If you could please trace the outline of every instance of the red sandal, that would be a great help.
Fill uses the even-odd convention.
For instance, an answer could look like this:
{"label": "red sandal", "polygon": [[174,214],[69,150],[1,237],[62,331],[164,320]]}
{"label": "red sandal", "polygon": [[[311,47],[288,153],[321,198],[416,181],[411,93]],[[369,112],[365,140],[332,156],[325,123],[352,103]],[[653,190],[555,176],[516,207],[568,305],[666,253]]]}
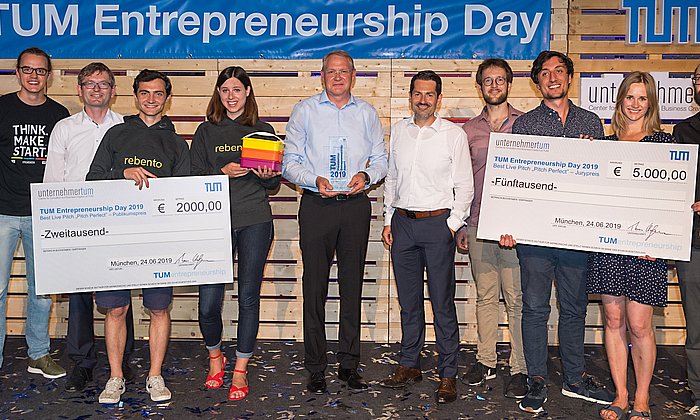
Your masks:
{"label": "red sandal", "polygon": [[[215,357],[209,356],[210,360],[214,360],[222,358],[221,371],[214,375],[207,374],[207,377],[205,383],[205,387],[208,389],[215,389],[219,388],[223,385],[224,381],[223,379],[225,375],[225,368],[227,361],[226,357],[221,353]],[[214,385],[210,385],[209,382],[214,382]]]}
{"label": "red sandal", "polygon": [[[242,387],[238,387],[232,384],[228,394],[228,399],[232,401],[239,401],[244,399],[247,395],[249,391],[248,385]],[[247,375],[247,371],[245,370],[234,369],[234,373],[242,373]],[[240,397],[234,397],[233,394],[240,391],[243,395]]]}

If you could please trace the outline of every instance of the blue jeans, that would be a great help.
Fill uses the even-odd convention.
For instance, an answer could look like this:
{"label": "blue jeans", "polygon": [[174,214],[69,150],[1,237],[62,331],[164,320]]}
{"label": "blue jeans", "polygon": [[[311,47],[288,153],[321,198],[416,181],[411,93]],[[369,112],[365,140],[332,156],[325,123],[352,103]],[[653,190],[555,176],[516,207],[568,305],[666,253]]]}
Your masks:
{"label": "blue jeans", "polygon": [[37,296],[35,292],[34,261],[31,216],[14,216],[0,215],[0,351],[0,368],[3,363],[3,354],[6,332],[6,300],[12,263],[18,240],[21,235],[26,262],[27,302],[25,336],[28,347],[28,356],[36,360],[48,354],[50,349],[50,341],[48,329],[49,316],[52,303],[51,295]]}
{"label": "blue jeans", "polygon": [[558,335],[559,339],[559,347],[565,381],[570,384],[579,383],[585,370],[584,355],[584,343],[585,321],[588,299],[586,289],[588,253],[579,251],[543,247],[521,244],[516,247],[520,263],[523,307],[522,312],[522,325],[523,347],[529,377],[539,376],[547,379],[548,341],[548,330],[547,325],[550,313],[550,299],[553,278],[556,278],[557,298],[559,309]]}
{"label": "blue jeans", "polygon": [[[248,358],[252,356],[258,331],[259,323],[260,291],[264,267],[274,234],[272,221],[234,229],[232,233],[232,243],[233,249],[238,255],[238,302],[237,343],[236,357]],[[208,350],[220,349],[223,326],[222,321],[222,309],[225,284],[199,285],[199,325]]]}

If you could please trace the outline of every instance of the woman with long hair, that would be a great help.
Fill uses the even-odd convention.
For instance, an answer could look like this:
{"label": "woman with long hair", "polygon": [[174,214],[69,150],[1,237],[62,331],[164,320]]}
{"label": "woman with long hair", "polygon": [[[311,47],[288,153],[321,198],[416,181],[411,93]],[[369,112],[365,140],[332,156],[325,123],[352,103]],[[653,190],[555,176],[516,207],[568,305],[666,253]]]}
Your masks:
{"label": "woman with long hair", "polygon": [[[240,66],[226,67],[219,75],[207,109],[207,121],[199,125],[193,138],[191,147],[192,165],[192,175],[226,174],[229,178],[230,206],[233,249],[238,258],[238,313],[236,358],[232,382],[228,398],[235,401],[245,398],[248,393],[247,366],[254,349],[259,323],[260,291],[264,266],[274,235],[271,210],[266,190],[276,188],[280,181],[280,172],[274,172],[267,168],[247,169],[240,166],[242,138],[251,133],[261,131],[275,134],[272,126],[258,119],[258,108],[249,76]],[[209,372],[204,386],[209,389],[218,388],[223,385],[227,359],[221,351],[222,323],[222,309],[225,284],[199,286],[199,323],[209,355]]]}
{"label": "woman with long hair", "polygon": [[[601,294],[605,317],[605,347],[613,381],[616,387],[616,395],[612,404],[600,410],[600,417],[607,420],[629,419],[633,420],[650,419],[649,387],[654,370],[656,355],[656,344],[652,323],[653,307],[667,305],[667,281],[668,277],[666,261],[645,256],[641,257],[598,253],[592,253],[589,259],[587,288],[589,293]],[[636,71],[625,77],[618,91],[612,123],[613,134],[605,139],[618,141],[670,143],[674,141],[673,136],[662,131],[655,81],[649,73]],[[632,358],[636,382],[633,408],[627,417],[629,398],[627,387],[628,329],[630,334]]]}

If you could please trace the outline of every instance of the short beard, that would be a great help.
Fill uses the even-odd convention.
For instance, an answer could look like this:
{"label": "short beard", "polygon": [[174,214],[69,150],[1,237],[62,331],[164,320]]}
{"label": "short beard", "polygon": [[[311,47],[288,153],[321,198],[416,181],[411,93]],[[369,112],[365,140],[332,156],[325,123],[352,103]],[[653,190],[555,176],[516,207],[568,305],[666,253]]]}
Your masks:
{"label": "short beard", "polygon": [[426,121],[432,117],[433,115],[434,117],[434,113],[425,114],[419,113],[414,112],[414,120],[419,121]]}
{"label": "short beard", "polygon": [[493,99],[485,95],[484,96],[484,101],[485,99],[486,104],[494,106],[499,105],[507,101],[507,94],[505,91],[503,94]]}
{"label": "short beard", "polygon": [[696,104],[700,105],[700,90],[696,89],[694,96],[694,100]]}

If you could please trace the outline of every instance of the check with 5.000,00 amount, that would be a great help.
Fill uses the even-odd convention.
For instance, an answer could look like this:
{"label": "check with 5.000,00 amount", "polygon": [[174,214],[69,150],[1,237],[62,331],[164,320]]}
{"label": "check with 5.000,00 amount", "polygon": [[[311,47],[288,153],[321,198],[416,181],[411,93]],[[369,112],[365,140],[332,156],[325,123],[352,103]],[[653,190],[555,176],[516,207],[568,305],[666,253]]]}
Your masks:
{"label": "check with 5.000,00 amount", "polygon": [[698,146],[690,145],[576,139],[492,133],[490,139],[477,238],[498,241],[501,234],[510,234],[520,243],[560,248],[639,256],[648,255],[652,257],[689,261],[693,213],[690,207],[694,201]]}
{"label": "check with 5.000,00 amount", "polygon": [[132,181],[124,180],[36,184],[31,185],[32,214],[36,288],[38,294],[61,293],[219,283],[232,282],[232,254],[229,206],[228,177],[221,176],[208,176],[161,178],[149,180],[150,187],[139,190]]}

